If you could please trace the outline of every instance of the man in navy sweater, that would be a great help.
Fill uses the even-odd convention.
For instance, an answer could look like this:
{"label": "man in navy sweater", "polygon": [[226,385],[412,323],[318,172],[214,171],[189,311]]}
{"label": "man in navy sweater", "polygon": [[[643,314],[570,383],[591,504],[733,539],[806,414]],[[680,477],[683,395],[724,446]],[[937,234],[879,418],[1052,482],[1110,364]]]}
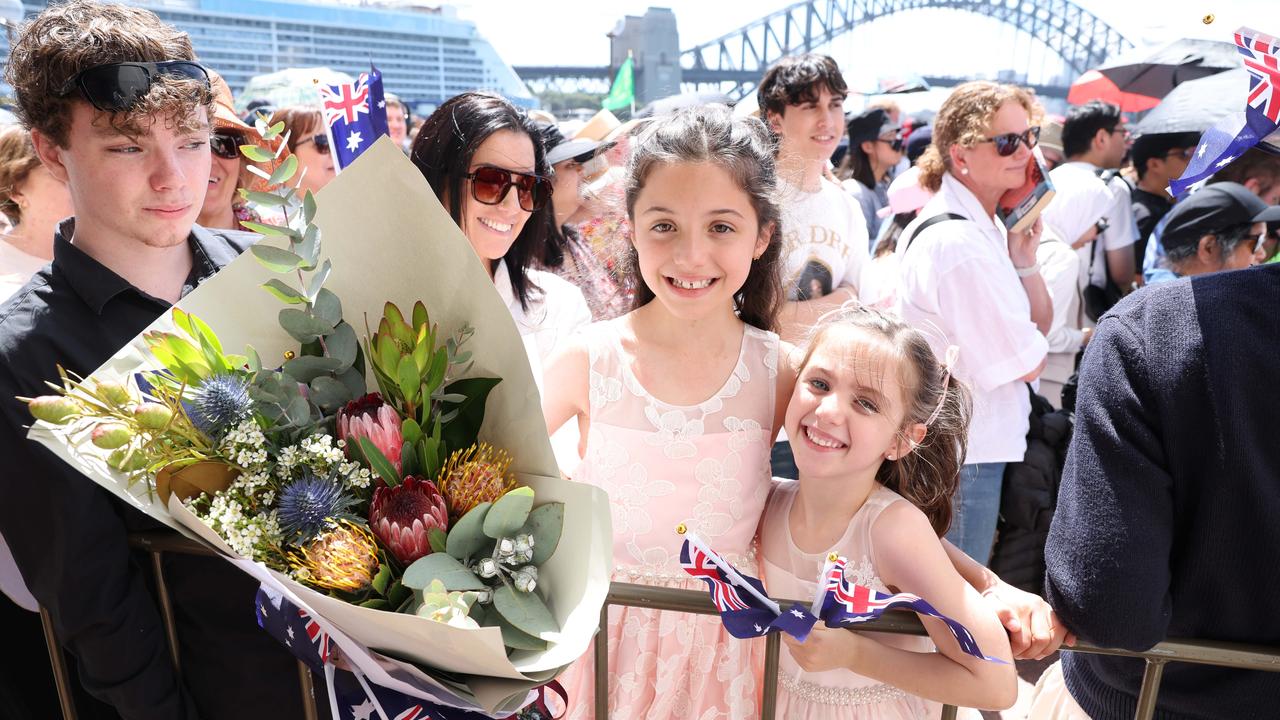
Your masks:
{"label": "man in navy sweater", "polygon": [[[1084,642],[1139,651],[1168,638],[1189,638],[1280,647],[1280,573],[1280,443],[1275,442],[1280,358],[1273,342],[1280,337],[1280,264],[1199,276],[1148,288],[1122,301],[1099,323],[1081,367],[1076,427],[1046,550],[1048,599],[1068,628]],[[1162,720],[1276,717],[1280,674],[1174,662],[1165,668],[1155,717]],[[1145,665],[1139,659],[1065,652],[1060,665],[1049,669],[1037,690],[1038,717],[1132,719]]]}

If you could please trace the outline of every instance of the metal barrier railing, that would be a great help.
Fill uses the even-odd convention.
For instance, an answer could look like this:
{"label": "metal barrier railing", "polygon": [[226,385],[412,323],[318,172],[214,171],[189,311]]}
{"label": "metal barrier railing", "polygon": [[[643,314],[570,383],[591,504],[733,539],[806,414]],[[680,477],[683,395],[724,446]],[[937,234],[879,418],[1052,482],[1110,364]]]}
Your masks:
{"label": "metal barrier railing", "polygon": [[[1171,662],[1184,662],[1251,670],[1280,672],[1280,650],[1260,646],[1192,640],[1167,640],[1142,653],[1078,644],[1071,651],[1145,659],[1146,664],[1134,720],[1152,720],[1156,707],[1156,699],[1164,667]],[[612,605],[708,615],[718,614],[706,591],[613,582],[600,615],[600,629],[594,646],[595,720],[608,720],[608,612]],[[172,532],[153,532],[130,535],[130,545],[149,554],[167,639],[175,668],[180,667],[175,616],[164,579],[161,559],[164,552],[213,556],[218,554],[203,545]],[[40,613],[64,720],[77,720],[68,671],[48,613],[42,609]],[[765,674],[762,701],[762,720],[774,720],[776,712],[778,663],[781,644],[779,634],[773,633],[766,638]],[[901,612],[859,625],[857,631],[928,635],[923,626],[914,615]],[[299,660],[298,671],[305,720],[318,720],[311,670]],[[944,706],[942,720],[954,720],[957,710],[954,706]]]}

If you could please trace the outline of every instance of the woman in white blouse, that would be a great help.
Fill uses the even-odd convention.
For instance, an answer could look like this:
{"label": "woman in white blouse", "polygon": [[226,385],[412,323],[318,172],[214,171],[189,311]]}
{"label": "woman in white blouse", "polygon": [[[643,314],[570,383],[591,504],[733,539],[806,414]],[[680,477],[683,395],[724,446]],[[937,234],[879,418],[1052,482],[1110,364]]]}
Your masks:
{"label": "woman in white blouse", "polygon": [[904,319],[925,333],[939,358],[945,358],[951,344],[959,349],[953,373],[973,389],[974,410],[954,517],[947,538],[980,563],[987,563],[994,540],[1004,466],[1023,459],[1030,407],[1028,383],[1044,369],[1052,311],[1051,302],[1036,262],[1040,222],[1024,233],[1008,233],[994,215],[1000,195],[1023,184],[1038,135],[1039,110],[1033,98],[1022,88],[988,82],[972,82],[959,86],[943,104],[933,126],[933,144],[919,160],[921,186],[936,193],[898,240],[899,306]]}
{"label": "woman in white blouse", "polygon": [[1091,172],[1077,165],[1063,165],[1049,173],[1057,192],[1042,214],[1044,228],[1036,255],[1053,306],[1053,319],[1046,337],[1049,348],[1046,366],[1039,379],[1039,392],[1056,407],[1062,407],[1061,392],[1064,383],[1074,373],[1076,356],[1091,337],[1091,327],[1086,327],[1081,292],[1087,277],[1078,250],[1094,240],[1108,225],[1109,219],[1105,216],[1114,200],[1106,184]]}

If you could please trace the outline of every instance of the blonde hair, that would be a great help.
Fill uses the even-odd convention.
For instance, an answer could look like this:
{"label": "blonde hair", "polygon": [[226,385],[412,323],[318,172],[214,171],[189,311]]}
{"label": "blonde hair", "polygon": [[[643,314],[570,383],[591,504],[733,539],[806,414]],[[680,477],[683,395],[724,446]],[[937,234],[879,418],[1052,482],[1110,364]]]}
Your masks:
{"label": "blonde hair", "polygon": [[1026,110],[1033,124],[1038,123],[1044,113],[1030,91],[1018,86],[985,81],[975,81],[959,85],[943,103],[934,121],[931,144],[916,163],[920,168],[919,185],[935,193],[940,189],[943,175],[951,170],[950,149],[954,146],[971,147],[984,140],[996,113],[1008,102],[1016,102]]}
{"label": "blonde hair", "polygon": [[33,170],[42,164],[36,153],[32,144],[29,131],[18,125],[9,125],[0,130],[0,210],[15,227],[21,222],[21,209],[12,196]]}

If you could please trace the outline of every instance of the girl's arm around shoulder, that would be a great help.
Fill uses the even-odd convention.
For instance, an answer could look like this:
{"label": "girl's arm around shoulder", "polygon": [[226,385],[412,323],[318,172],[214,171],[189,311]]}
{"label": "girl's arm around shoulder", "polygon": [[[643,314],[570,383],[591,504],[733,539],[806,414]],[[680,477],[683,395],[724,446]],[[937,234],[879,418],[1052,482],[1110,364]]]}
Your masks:
{"label": "girl's arm around shoulder", "polygon": [[795,386],[802,357],[800,349],[786,341],[779,341],[777,376],[775,390],[775,414],[771,440],[775,442],[782,428],[787,408]]}
{"label": "girl's arm around shoulder", "polygon": [[[553,434],[575,416],[585,418],[589,413],[589,385],[590,357],[586,338],[580,333],[564,344],[549,357],[544,367],[542,408],[548,433]],[[585,424],[580,423],[583,439],[587,438]]]}

